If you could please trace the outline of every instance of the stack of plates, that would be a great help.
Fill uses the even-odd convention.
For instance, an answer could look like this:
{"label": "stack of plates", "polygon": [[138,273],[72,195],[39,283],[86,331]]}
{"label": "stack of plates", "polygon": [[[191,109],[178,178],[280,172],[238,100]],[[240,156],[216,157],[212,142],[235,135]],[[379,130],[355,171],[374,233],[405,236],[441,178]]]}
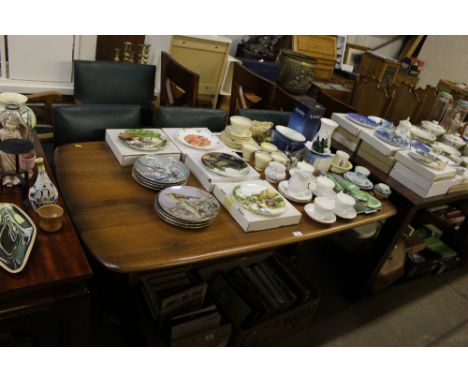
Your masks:
{"label": "stack of plates", "polygon": [[225,129],[220,135],[220,138],[223,143],[230,148],[236,150],[242,150],[242,144],[252,141],[252,134],[250,130],[244,135],[240,135],[236,134],[231,130],[231,126],[227,125]]}
{"label": "stack of plates", "polygon": [[220,206],[217,200],[210,194],[203,190],[189,186],[175,186],[164,189],[156,196],[154,204],[155,210],[159,217],[165,221],[178,227],[190,229],[200,229],[205,228],[212,224],[220,210]]}
{"label": "stack of plates", "polygon": [[133,177],[138,184],[151,189],[157,191],[170,187],[185,184],[190,173],[189,170],[185,164],[171,157],[162,156],[155,154],[150,154],[139,158],[135,161],[132,172]]}

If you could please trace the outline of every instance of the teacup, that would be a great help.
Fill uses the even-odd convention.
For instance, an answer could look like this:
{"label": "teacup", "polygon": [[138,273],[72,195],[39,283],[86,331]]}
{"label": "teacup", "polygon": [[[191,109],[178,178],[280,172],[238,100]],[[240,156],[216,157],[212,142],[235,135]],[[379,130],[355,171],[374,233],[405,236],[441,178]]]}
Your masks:
{"label": "teacup", "polygon": [[301,161],[297,163],[295,167],[290,170],[290,172],[291,176],[295,171],[302,170],[306,172],[310,178],[312,177],[315,170],[314,166],[304,161]]}
{"label": "teacup", "polygon": [[231,132],[236,135],[240,136],[244,136],[249,134],[251,125],[252,125],[252,120],[249,119],[245,117],[239,116],[231,116],[230,118],[231,128]]}
{"label": "teacup", "polygon": [[356,166],[354,171],[356,175],[361,181],[365,181],[366,178],[370,175],[370,171],[365,167],[361,166]]}
{"label": "teacup", "polygon": [[288,182],[288,190],[291,194],[298,195],[303,195],[308,189],[308,182],[309,176],[307,172],[303,170],[298,170],[293,173]]}
{"label": "teacup", "polygon": [[321,197],[317,197],[314,201],[314,212],[317,218],[319,219],[323,219],[328,217],[334,211],[335,207],[335,200],[328,198]]}
{"label": "teacup", "polygon": [[336,199],[336,210],[344,213],[348,212],[352,210],[356,203],[355,199],[349,195],[346,194],[342,192],[341,192],[337,194]]}
{"label": "teacup", "polygon": [[333,164],[334,165],[340,167],[344,167],[349,159],[350,157],[351,156],[347,153],[343,151],[339,150],[337,150],[334,157],[332,162]]}
{"label": "teacup", "polygon": [[253,159],[254,153],[259,150],[258,146],[254,144],[250,143],[244,143],[242,146],[242,155],[244,160],[248,161],[252,161]]}
{"label": "teacup", "polygon": [[270,154],[264,151],[256,151],[254,155],[255,157],[255,168],[259,171],[264,171],[265,169],[272,160],[272,158]]}
{"label": "teacup", "polygon": [[333,192],[335,185],[333,181],[324,176],[318,176],[315,182],[315,194],[320,197],[329,197]]}
{"label": "teacup", "polygon": [[45,231],[49,232],[53,232],[57,231],[62,227],[62,223],[61,219],[64,211],[62,207],[56,204],[46,204],[38,208],[37,212],[40,217],[39,226]]}
{"label": "teacup", "polygon": [[271,153],[272,160],[276,162],[280,163],[286,166],[288,166],[290,162],[290,160],[287,155],[281,152],[277,151]]}
{"label": "teacup", "polygon": [[267,142],[263,142],[262,144],[261,142],[261,149],[266,152],[271,154],[272,153],[278,151],[278,147],[275,145],[271,143]]}

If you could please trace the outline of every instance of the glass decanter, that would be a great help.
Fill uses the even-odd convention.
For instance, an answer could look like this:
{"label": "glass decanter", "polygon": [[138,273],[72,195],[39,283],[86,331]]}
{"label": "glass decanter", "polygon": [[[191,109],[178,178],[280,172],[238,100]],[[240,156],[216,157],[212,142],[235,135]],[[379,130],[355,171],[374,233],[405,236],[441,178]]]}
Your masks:
{"label": "glass decanter", "polygon": [[56,204],[58,197],[58,193],[57,189],[48,176],[44,166],[44,160],[42,157],[38,157],[35,162],[38,170],[37,178],[34,184],[29,190],[28,196],[31,205],[35,211],[41,206],[47,204]]}

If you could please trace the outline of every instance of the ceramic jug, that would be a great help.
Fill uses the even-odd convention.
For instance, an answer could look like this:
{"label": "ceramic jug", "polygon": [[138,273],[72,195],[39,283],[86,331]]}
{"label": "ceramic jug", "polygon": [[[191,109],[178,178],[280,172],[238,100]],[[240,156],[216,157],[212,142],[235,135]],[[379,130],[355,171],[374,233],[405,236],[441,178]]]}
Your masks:
{"label": "ceramic jug", "polygon": [[24,122],[32,128],[35,128],[37,121],[36,116],[32,109],[27,106],[26,105],[28,99],[27,96],[17,93],[5,92],[0,94],[0,112],[6,109],[6,105],[10,103],[17,103],[19,106],[19,112]]}
{"label": "ceramic jug", "polygon": [[56,187],[51,181],[48,176],[44,166],[44,159],[40,156],[36,161],[38,172],[37,178],[34,184],[29,191],[29,200],[34,210],[37,211],[38,208],[43,205],[56,203],[58,198],[58,192]]}
{"label": "ceramic jug", "polygon": [[[338,126],[338,124],[334,121],[330,119],[326,118],[320,118],[321,122],[320,127],[317,134],[313,139],[312,141],[314,142],[316,141],[325,143],[324,152],[329,152],[331,145],[331,141],[332,135],[334,131]],[[314,147],[314,145],[311,146]]]}

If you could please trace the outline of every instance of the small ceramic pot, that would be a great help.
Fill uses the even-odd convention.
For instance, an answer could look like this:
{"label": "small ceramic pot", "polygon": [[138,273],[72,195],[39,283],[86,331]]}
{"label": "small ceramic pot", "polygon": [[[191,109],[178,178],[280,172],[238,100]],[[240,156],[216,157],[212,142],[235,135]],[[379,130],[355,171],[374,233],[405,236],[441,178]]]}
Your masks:
{"label": "small ceramic pot", "polygon": [[272,162],[266,167],[265,172],[266,179],[274,183],[277,183],[283,181],[286,177],[286,167],[282,164],[278,162]]}
{"label": "small ceramic pot", "polygon": [[391,193],[391,190],[389,186],[383,183],[380,183],[374,186],[374,193],[377,198],[381,200],[385,199],[389,197]]}
{"label": "small ceramic pot", "polygon": [[333,159],[332,164],[339,167],[343,167],[347,164],[350,157],[351,156],[347,153],[343,151],[339,150],[337,150]]}
{"label": "small ceramic pot", "polygon": [[49,204],[40,206],[37,211],[40,217],[39,226],[45,231],[49,232],[53,232],[57,231],[62,227],[62,223],[61,219],[63,215],[63,208],[56,204]]}
{"label": "small ceramic pot", "polygon": [[254,153],[259,150],[258,146],[254,144],[250,143],[244,143],[242,146],[242,155],[244,160],[248,161],[252,161],[254,156]]}
{"label": "small ceramic pot", "polygon": [[259,171],[264,171],[265,169],[272,160],[272,158],[270,154],[266,152],[262,151],[256,151],[254,157],[255,155],[255,168]]}
{"label": "small ceramic pot", "polygon": [[266,142],[262,142],[264,143],[261,143],[261,149],[266,152],[271,154],[272,153],[278,151],[278,147],[275,145],[271,143]]}
{"label": "small ceramic pot", "polygon": [[287,167],[289,165],[290,161],[290,160],[287,155],[281,152],[278,151],[271,153],[272,161],[280,163]]}

